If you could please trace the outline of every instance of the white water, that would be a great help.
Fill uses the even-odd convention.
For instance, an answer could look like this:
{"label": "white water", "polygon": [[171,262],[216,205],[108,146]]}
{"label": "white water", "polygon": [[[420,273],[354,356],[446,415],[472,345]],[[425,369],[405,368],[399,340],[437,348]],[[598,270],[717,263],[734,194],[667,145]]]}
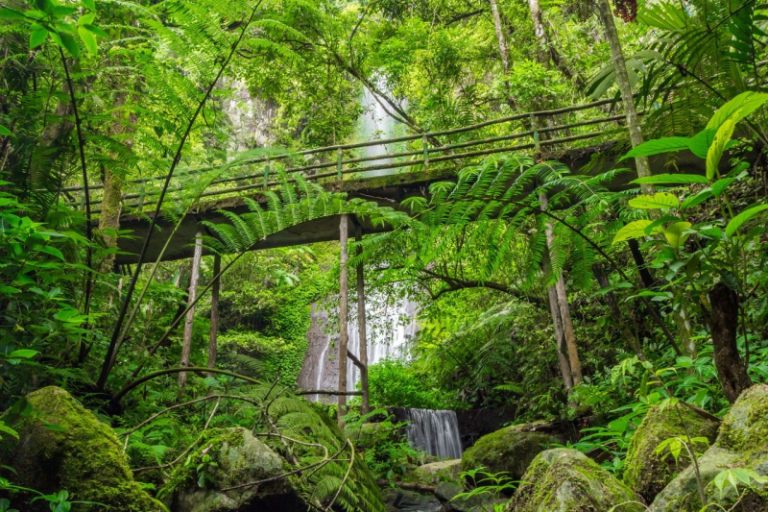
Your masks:
{"label": "white water", "polygon": [[413,447],[439,457],[453,459],[460,458],[462,453],[461,443],[457,417],[455,411],[449,410],[408,409],[408,419],[409,423],[407,432],[409,444]]}
{"label": "white water", "polygon": [[[358,142],[392,138],[405,133],[403,125],[390,116],[382,104],[383,100],[378,98],[365,87],[360,102],[363,112],[358,121],[355,138]],[[404,147],[402,143],[382,144],[372,146],[367,146],[360,149],[360,157],[368,157],[381,156],[403,151]],[[383,77],[377,77],[374,85],[380,90],[391,96],[389,89]],[[367,171],[365,175],[371,177],[391,174],[397,170],[391,169]],[[393,160],[389,158],[383,158],[364,163],[366,165],[376,165],[385,164]]]}
{"label": "white water", "polygon": [[[407,360],[409,356],[409,344],[417,332],[416,313],[416,304],[406,299],[402,299],[390,304],[385,297],[372,293],[368,298],[366,308],[368,352],[368,365],[390,359]],[[337,320],[329,321],[328,314],[320,307],[313,305],[312,312],[312,326],[308,334],[309,345],[299,382],[304,389],[336,389],[338,381],[338,339]],[[348,349],[359,358],[360,341],[355,308],[352,309],[348,324]],[[349,391],[355,390],[360,378],[359,369],[347,358],[347,386]],[[332,400],[330,396],[314,396],[315,400]]]}

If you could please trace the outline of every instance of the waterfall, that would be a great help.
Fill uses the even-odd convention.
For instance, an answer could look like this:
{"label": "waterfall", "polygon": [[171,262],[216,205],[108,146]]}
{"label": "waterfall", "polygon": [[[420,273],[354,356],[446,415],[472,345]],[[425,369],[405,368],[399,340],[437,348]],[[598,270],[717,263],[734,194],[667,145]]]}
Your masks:
{"label": "waterfall", "polygon": [[[367,297],[366,305],[368,352],[368,363],[373,364],[388,359],[406,360],[408,356],[408,344],[415,335],[417,330],[416,316],[417,308],[415,303],[406,299],[401,299],[391,303],[384,295],[373,293]],[[338,382],[338,334],[335,323],[330,324],[327,312],[321,306],[313,305],[311,313],[312,324],[308,334],[308,348],[299,378],[298,385],[304,389],[335,389]],[[348,350],[359,356],[360,343],[355,308],[352,309],[348,325]],[[359,370],[349,358],[347,362],[347,386],[350,391],[355,390],[360,378]],[[314,396],[315,400],[333,401],[333,396]]]}
{"label": "waterfall", "polygon": [[[363,112],[358,121],[355,136],[357,142],[391,138],[405,134],[405,127],[390,115],[382,104],[384,100],[378,98],[366,87],[359,102]],[[404,151],[406,146],[402,143],[393,143],[362,147],[360,153],[360,157],[370,157],[381,156]],[[383,76],[375,75],[374,80],[375,88],[392,97],[390,89]],[[364,174],[370,177],[387,175],[397,171],[393,169],[382,169],[380,170],[368,171]],[[394,161],[390,158],[381,158],[369,163],[368,165],[377,165],[384,164]]]}
{"label": "waterfall", "polygon": [[413,447],[439,457],[452,459],[461,458],[462,450],[457,417],[455,411],[449,410],[407,409],[408,423],[407,433],[409,444]]}

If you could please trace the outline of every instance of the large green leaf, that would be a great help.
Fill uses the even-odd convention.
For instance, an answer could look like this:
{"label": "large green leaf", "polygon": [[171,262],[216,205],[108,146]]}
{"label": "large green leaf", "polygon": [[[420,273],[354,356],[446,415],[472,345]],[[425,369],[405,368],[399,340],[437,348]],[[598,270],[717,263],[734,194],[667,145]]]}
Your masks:
{"label": "large green leaf", "polygon": [[637,220],[629,223],[622,227],[615,235],[612,242],[614,244],[632,239],[640,238],[646,235],[646,228],[652,224],[651,220],[642,219],[644,220]]}
{"label": "large green leaf", "polygon": [[679,207],[680,203],[679,199],[673,194],[666,192],[658,192],[651,195],[640,195],[629,200],[629,206],[638,209],[646,209],[650,210],[675,208]]}
{"label": "large green leaf", "polygon": [[706,164],[706,175],[708,180],[712,181],[719,173],[719,165],[723,155],[733,135],[737,121],[733,117],[724,121],[717,131],[707,153]]}
{"label": "large green leaf", "polygon": [[682,221],[670,224],[664,228],[663,233],[670,246],[677,249],[684,243],[688,236],[687,231],[691,228],[692,224],[689,222]]}
{"label": "large green leaf", "polygon": [[746,222],[763,211],[768,210],[768,204],[761,204],[749,208],[746,210],[740,213],[730,220],[726,227],[725,231],[726,235],[731,236]]}
{"label": "large green leaf", "polygon": [[623,156],[620,161],[631,158],[642,156],[650,156],[685,150],[689,148],[691,139],[687,137],[666,137],[664,138],[656,139],[645,142],[635,147]]}
{"label": "large green leaf", "polygon": [[632,181],[633,184],[673,185],[702,184],[709,183],[705,176],[693,174],[659,174],[656,175],[638,178]]}
{"label": "large green leaf", "polygon": [[718,130],[727,120],[732,120],[735,124],[751,114],[768,102],[768,93],[764,93],[752,91],[746,91],[736,96],[721,107],[712,117],[707,125],[706,129]]}
{"label": "large green leaf", "polygon": [[49,36],[48,30],[43,27],[39,25],[35,25],[33,29],[30,34],[29,43],[30,50],[36,48],[40,46],[46,42]]}

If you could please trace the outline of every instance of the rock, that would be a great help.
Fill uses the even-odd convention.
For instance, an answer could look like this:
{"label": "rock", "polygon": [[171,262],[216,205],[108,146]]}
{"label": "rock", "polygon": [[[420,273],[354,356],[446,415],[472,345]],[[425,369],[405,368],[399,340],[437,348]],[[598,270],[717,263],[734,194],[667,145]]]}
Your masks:
{"label": "rock", "polygon": [[[14,410],[3,415],[2,419],[19,433],[20,439],[5,438],[0,446],[0,464],[10,466],[15,470],[14,483],[46,493],[67,489],[72,500],[87,502],[76,505],[78,511],[117,510],[124,512],[168,512],[163,504],[149,496],[134,479],[122,446],[113,430],[83,406],[64,389],[50,385],[26,396],[27,408],[22,411]],[[44,503],[38,501],[23,510],[48,510]]]}
{"label": "rock", "polygon": [[455,481],[459,479],[459,475],[461,471],[462,459],[448,459],[450,460],[439,461],[426,464],[417,467],[414,471],[414,475],[417,481],[426,484],[436,484],[445,481]]}
{"label": "rock", "polygon": [[[742,393],[723,420],[716,442],[698,459],[697,463],[706,502],[715,505],[709,509],[731,509],[738,498],[737,492],[727,492],[723,495],[710,483],[722,470],[745,469],[763,476],[768,475],[768,385],[760,384],[751,387]],[[700,510],[704,505],[699,497],[700,489],[696,474],[696,468],[692,463],[668,484],[656,497],[650,507],[651,512],[690,512]],[[754,482],[757,492],[747,491],[741,500],[739,511],[746,512],[762,512],[768,510],[768,486]]]}
{"label": "rock", "polygon": [[643,512],[644,507],[637,496],[625,485],[582,453],[573,449],[559,448],[544,451],[537,455],[526,472],[507,510],[517,512],[605,512],[609,510],[616,512]]}
{"label": "rock", "polygon": [[421,493],[414,491],[397,488],[388,488],[383,491],[384,498],[388,511],[395,512],[442,512],[445,510],[442,503],[433,495]]}
{"label": "rock", "polygon": [[[206,434],[206,438],[191,456],[188,463],[176,469],[164,490],[164,494],[173,494],[173,511],[178,512],[217,512],[259,509],[295,512],[305,511],[308,507],[293,489],[287,478],[280,478],[285,472],[282,458],[243,427],[223,429],[213,429]],[[264,484],[249,486],[244,484],[265,480]]]}
{"label": "rock", "polygon": [[512,480],[519,480],[525,472],[528,466],[537,454],[559,440],[549,434],[533,431],[535,424],[509,426],[482,437],[471,447],[465,451],[462,457],[462,468],[466,471],[483,466],[490,472],[495,473],[506,472],[508,477]]}
{"label": "rock", "polygon": [[689,464],[690,460],[685,451],[677,462],[667,454],[656,454],[656,449],[660,443],[667,439],[678,436],[704,437],[711,443],[716,438],[719,421],[707,413],[682,404],[678,404],[667,407],[654,407],[650,409],[630,441],[625,463],[624,482],[649,503],[674,477],[677,473]]}

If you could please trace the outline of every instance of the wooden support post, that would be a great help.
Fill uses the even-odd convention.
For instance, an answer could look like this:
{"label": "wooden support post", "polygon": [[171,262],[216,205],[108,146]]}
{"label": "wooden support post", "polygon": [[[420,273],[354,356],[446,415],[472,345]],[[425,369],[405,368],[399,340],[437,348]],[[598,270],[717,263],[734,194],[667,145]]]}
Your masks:
{"label": "wooden support post", "polygon": [[[192,264],[188,296],[188,304],[194,304],[196,297],[200,271],[200,267],[202,256],[202,233],[198,231],[195,237],[195,243]],[[193,331],[193,327],[195,307],[191,306],[186,315],[184,327],[182,350],[180,365],[183,367],[189,366]],[[182,388],[186,385],[187,380],[187,376],[186,372],[180,372],[178,379],[179,387]]]}
{"label": "wooden support post", "polygon": [[[362,397],[361,410],[361,414],[367,414],[370,408],[369,401],[368,369],[367,330],[365,284],[364,279],[364,265],[360,263],[356,266],[357,278],[357,315],[359,346],[359,355]],[[362,254],[362,248],[358,246],[358,255]]]}
{"label": "wooden support post", "polygon": [[[339,367],[338,390],[341,393],[347,392],[347,363],[348,341],[348,246],[349,217],[346,213],[341,215],[339,230],[340,250],[340,271],[339,294],[339,341],[338,364]],[[339,426],[343,426],[343,417],[346,412],[346,396],[342,394],[338,396],[338,405],[337,416]]]}
{"label": "wooden support post", "polygon": [[219,306],[220,284],[219,274],[221,270],[221,258],[220,254],[215,254],[213,268],[213,283],[211,295],[211,304],[210,329],[208,355],[207,367],[211,368],[216,368],[217,352],[217,340],[219,324]]}

